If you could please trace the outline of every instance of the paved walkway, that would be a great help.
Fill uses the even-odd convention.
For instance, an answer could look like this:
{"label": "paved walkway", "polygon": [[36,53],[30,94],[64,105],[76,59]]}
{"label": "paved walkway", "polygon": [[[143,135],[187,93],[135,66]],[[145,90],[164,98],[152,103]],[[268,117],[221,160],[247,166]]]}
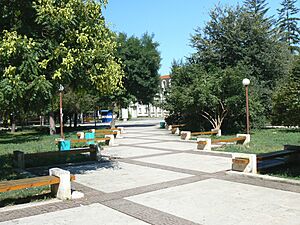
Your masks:
{"label": "paved walkway", "polygon": [[196,143],[180,141],[178,136],[170,135],[168,131],[160,129],[156,126],[139,127],[128,127],[122,139],[118,139],[119,146],[104,149],[103,154],[117,156],[117,160],[110,162],[68,167],[66,168],[76,175],[75,189],[85,193],[85,198],[69,201],[61,201],[55,200],[32,204],[0,209],[0,225],[24,224],[28,225],[41,224],[46,225],[55,224],[90,225],[88,224],[123,225],[147,224],[164,225],[174,224],[179,225],[191,224],[220,225],[244,225],[249,224],[300,225],[300,186],[273,181],[230,174],[226,172],[231,166],[231,158],[224,154],[211,154],[195,151]]}

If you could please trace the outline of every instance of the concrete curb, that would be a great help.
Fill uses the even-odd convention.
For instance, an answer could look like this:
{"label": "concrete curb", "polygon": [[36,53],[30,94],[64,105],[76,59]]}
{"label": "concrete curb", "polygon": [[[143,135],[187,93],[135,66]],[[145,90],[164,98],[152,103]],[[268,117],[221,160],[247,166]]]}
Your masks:
{"label": "concrete curb", "polygon": [[227,171],[226,174],[233,176],[240,176],[252,178],[269,181],[279,182],[282,183],[295,185],[300,186],[300,181],[286,178],[282,178],[268,175],[256,174],[248,173],[233,171]]}
{"label": "concrete curb", "polygon": [[209,151],[205,150],[201,150],[201,152],[213,153],[214,155],[214,153],[217,154],[221,154],[233,156],[231,155],[235,153],[234,152],[230,152],[218,151],[211,151],[213,150]]}

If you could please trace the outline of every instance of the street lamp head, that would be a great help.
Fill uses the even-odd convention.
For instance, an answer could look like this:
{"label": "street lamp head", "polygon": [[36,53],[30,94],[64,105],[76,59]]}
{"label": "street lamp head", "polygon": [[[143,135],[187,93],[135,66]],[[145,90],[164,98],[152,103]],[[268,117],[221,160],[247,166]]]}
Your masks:
{"label": "street lamp head", "polygon": [[60,84],[59,87],[59,92],[62,92],[64,90],[64,86]]}
{"label": "street lamp head", "polygon": [[244,78],[242,82],[244,86],[248,86],[250,84],[250,80],[247,78],[245,78],[245,80]]}

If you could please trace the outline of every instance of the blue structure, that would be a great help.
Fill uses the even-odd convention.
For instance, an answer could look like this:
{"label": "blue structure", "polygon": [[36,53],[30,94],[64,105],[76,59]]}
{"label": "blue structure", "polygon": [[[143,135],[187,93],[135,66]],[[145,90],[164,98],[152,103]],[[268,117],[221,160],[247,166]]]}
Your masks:
{"label": "blue structure", "polygon": [[102,123],[110,123],[112,121],[113,115],[112,111],[110,110],[101,110],[101,113]]}
{"label": "blue structure", "polygon": [[59,141],[58,144],[59,150],[62,151],[67,151],[71,149],[71,144],[70,140],[62,140],[64,141]]}
{"label": "blue structure", "polygon": [[[90,132],[86,132],[88,133],[85,133],[85,139],[94,139],[95,137],[95,133]],[[90,145],[91,144],[95,144],[94,140],[91,140],[86,143]]]}

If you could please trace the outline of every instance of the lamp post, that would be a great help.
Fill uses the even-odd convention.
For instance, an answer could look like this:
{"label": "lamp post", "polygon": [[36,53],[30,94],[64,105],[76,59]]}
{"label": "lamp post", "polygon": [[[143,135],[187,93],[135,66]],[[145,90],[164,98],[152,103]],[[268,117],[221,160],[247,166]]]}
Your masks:
{"label": "lamp post", "polygon": [[249,106],[248,91],[248,87],[250,83],[250,80],[246,78],[242,80],[242,82],[245,87],[246,101],[246,131],[248,135],[250,132],[250,127],[249,112]]}
{"label": "lamp post", "polygon": [[59,88],[60,96],[60,129],[61,139],[64,139],[63,128],[63,118],[62,103],[62,96],[64,88],[63,85],[60,84]]}

